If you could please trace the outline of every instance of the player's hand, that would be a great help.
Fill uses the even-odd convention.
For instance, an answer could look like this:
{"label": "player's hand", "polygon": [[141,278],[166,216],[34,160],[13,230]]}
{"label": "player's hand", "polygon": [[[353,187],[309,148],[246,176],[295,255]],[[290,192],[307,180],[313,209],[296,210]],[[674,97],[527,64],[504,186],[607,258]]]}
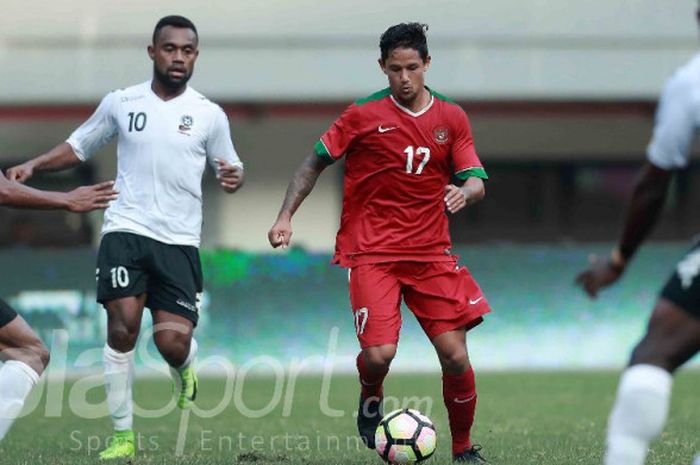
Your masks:
{"label": "player's hand", "polygon": [[292,234],[293,234],[290,220],[282,219],[278,219],[268,233],[268,239],[272,247],[276,248],[280,247],[285,248],[289,246]]}
{"label": "player's hand", "polygon": [[242,168],[231,164],[224,160],[216,159],[215,161],[217,165],[217,178],[222,188],[228,193],[234,193],[244,184],[244,172]]}
{"label": "player's hand", "polygon": [[590,259],[590,264],[588,268],[577,276],[575,283],[581,286],[590,298],[597,299],[598,292],[616,282],[621,276],[623,271],[621,268],[613,266],[609,259],[601,259],[593,255]]}
{"label": "player's hand", "polygon": [[79,187],[65,194],[67,202],[67,209],[72,212],[78,212],[76,213],[86,212],[98,209],[104,209],[108,207],[110,202],[117,198],[118,192],[113,187],[115,182],[111,181],[107,181],[95,185]]}
{"label": "player's hand", "polygon": [[444,200],[446,207],[449,212],[453,214],[457,212],[466,207],[467,203],[467,199],[464,190],[454,185],[450,184],[450,185],[445,186],[445,193]]}
{"label": "player's hand", "polygon": [[23,183],[32,176],[34,171],[34,165],[29,161],[22,164],[9,168],[6,173],[7,178],[12,181],[17,181]]}

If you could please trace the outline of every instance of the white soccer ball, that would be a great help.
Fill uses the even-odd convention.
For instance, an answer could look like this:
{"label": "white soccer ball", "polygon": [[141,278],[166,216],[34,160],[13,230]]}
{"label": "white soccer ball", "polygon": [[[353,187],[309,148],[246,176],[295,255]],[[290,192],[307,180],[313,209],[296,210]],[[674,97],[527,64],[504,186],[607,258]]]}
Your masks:
{"label": "white soccer ball", "polygon": [[411,465],[425,460],[432,456],[436,447],[436,430],[430,419],[416,410],[410,409],[400,409],[385,415],[376,430],[375,439],[376,451],[385,461],[393,465]]}

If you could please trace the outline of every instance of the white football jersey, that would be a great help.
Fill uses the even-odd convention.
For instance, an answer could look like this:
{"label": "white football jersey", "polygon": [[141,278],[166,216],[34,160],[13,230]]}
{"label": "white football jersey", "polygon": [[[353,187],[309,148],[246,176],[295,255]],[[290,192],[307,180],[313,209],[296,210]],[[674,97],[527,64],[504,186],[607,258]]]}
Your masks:
{"label": "white football jersey", "polygon": [[105,96],[92,116],[70,135],[67,141],[81,160],[87,160],[116,135],[118,139],[118,167],[115,187],[119,192],[118,199],[112,202],[105,213],[102,234],[119,231],[137,234],[170,244],[199,246],[202,220],[202,175],[207,161],[216,170],[215,158],[243,167],[233,145],[227,117],[221,108],[190,87],[182,95],[167,101],[160,99],[152,90],[150,81],[126,89],[114,91]]}
{"label": "white football jersey", "polygon": [[668,80],[660,98],[657,108],[653,136],[647,150],[647,157],[652,164],[663,169],[670,170],[687,167],[689,155],[694,136],[700,124],[700,53],[686,64],[677,70],[673,76]]}

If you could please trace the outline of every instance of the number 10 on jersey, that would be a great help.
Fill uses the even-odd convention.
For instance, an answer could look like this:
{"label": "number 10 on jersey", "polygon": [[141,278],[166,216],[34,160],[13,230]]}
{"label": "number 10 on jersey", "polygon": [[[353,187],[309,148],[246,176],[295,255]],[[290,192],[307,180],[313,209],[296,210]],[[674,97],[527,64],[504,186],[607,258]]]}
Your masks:
{"label": "number 10 on jersey", "polygon": [[[426,147],[418,147],[414,149],[414,146],[407,146],[404,152],[406,155],[406,173],[420,175],[423,171],[426,165],[430,159],[430,149]],[[417,162],[418,157],[421,159],[414,172],[414,158]]]}

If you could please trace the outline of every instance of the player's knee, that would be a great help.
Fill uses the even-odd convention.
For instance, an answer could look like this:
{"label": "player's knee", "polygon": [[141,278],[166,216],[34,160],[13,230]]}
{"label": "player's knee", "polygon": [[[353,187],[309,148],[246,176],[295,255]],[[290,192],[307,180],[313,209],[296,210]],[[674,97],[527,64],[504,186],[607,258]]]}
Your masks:
{"label": "player's knee", "polygon": [[380,372],[387,371],[396,354],[396,347],[383,347],[372,350],[365,351],[366,363],[369,369],[375,372]]}
{"label": "player's knee", "polygon": [[135,346],[138,335],[138,329],[134,330],[124,325],[120,325],[109,328],[108,337],[108,345],[118,352],[124,352],[122,353],[130,352]]}
{"label": "player's knee", "polygon": [[24,363],[29,366],[39,375],[41,375],[48,364],[50,359],[50,355],[49,351],[46,347],[40,340],[36,339],[22,348],[18,353],[15,359]]}
{"label": "player's knee", "polygon": [[186,361],[189,354],[190,344],[189,340],[181,337],[171,336],[161,336],[155,338],[155,344],[159,352],[169,365],[174,366],[181,366]]}
{"label": "player's knee", "polygon": [[33,349],[37,356],[42,367],[42,371],[47,367],[50,361],[50,352],[46,346],[43,343],[39,342],[40,344]]}
{"label": "player's knee", "polygon": [[466,351],[462,350],[455,350],[439,354],[440,362],[444,372],[451,374],[460,374],[466,371],[469,367],[469,360]]}

